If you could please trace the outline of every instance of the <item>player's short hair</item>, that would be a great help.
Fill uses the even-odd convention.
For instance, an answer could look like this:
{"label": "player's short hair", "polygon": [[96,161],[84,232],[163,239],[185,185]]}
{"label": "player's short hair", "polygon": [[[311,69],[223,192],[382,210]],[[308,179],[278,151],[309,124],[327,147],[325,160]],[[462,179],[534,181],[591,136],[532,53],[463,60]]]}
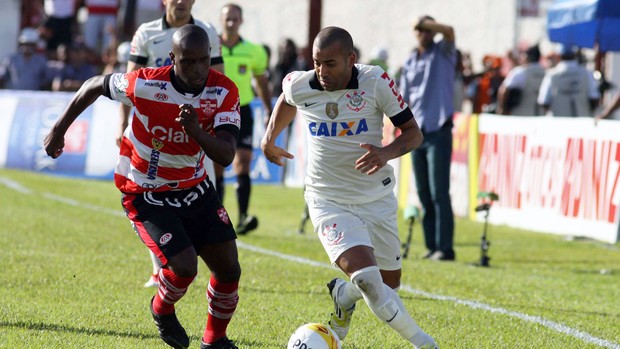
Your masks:
{"label": "player's short hair", "polygon": [[173,48],[177,47],[181,50],[197,45],[202,45],[200,44],[206,43],[207,47],[210,47],[210,43],[208,35],[205,30],[201,27],[197,25],[193,24],[187,24],[182,26],[174,33],[172,38],[173,44]]}
{"label": "player's short hair", "polygon": [[354,47],[353,40],[351,36],[346,30],[339,27],[334,26],[330,26],[322,29],[317,35],[314,41],[313,47],[314,46],[320,49],[323,49],[335,43],[339,43],[343,51],[348,54],[354,52]]}

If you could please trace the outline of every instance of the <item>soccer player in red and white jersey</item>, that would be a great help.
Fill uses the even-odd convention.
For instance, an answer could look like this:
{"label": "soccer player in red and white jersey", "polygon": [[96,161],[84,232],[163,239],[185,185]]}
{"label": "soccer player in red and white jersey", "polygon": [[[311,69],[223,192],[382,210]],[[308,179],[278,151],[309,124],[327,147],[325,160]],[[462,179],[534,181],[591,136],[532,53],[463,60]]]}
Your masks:
{"label": "soccer player in red and white jersey", "polygon": [[97,76],[85,82],[44,140],[46,153],[55,159],[62,154],[65,133],[74,120],[101,95],[135,107],[135,116],[121,143],[119,160],[115,170],[114,182],[122,194],[122,201],[126,214],[143,243],[157,256],[163,267],[160,271],[158,291],[151,301],[151,311],[161,338],[173,348],[188,348],[189,338],[175,315],[175,303],[181,299],[196,276],[198,255],[202,258],[212,273],[207,290],[208,317],[200,348],[238,349],[227,337],[226,330],[238,303],[238,284],[241,273],[235,239],[236,235],[227,213],[219,199],[203,165],[203,158],[207,156],[225,166],[231,163],[235,155],[240,123],[238,90],[232,81],[220,73],[210,69],[210,49],[208,34],[198,26],[189,24],[180,28],[174,35],[170,57],[173,66],[140,69],[132,72]]}
{"label": "soccer player in red and white jersey", "polygon": [[[313,43],[314,70],[303,72],[291,72],[283,81],[283,92],[276,104],[261,145],[268,160],[281,166],[284,158],[292,159],[293,155],[275,144],[276,138],[293,120],[299,111],[308,135],[308,163],[306,167],[305,198],[315,230],[332,263],[336,265],[350,278],[351,282],[336,278],[327,284],[335,309],[329,321],[330,326],[342,340],[348,333],[351,317],[357,301],[363,299],[376,316],[417,348],[432,349],[437,347],[433,338],[421,330],[406,309],[396,290],[400,285],[402,263],[400,257],[400,243],[397,224],[397,202],[393,191],[395,180],[393,168],[387,162],[408,153],[422,143],[423,136],[410,110],[398,91],[393,80],[379,67],[357,64],[351,36],[345,29],[329,26],[320,31]],[[402,131],[390,144],[382,145],[383,115],[389,116],[390,121]]]}
{"label": "soccer player in red and white jersey", "polygon": [[[145,67],[159,67],[171,64],[169,53],[172,41],[172,37],[178,28],[186,24],[195,24],[203,28],[208,34],[211,47],[211,68],[224,74],[224,66],[221,51],[220,39],[214,26],[210,23],[194,19],[191,13],[195,0],[163,0],[165,12],[163,17],[153,21],[141,24],[134,34],[131,44],[130,58],[127,64],[127,73]],[[119,144],[128,125],[131,107],[121,104],[121,118],[117,142]],[[152,273],[144,286],[148,287],[157,286],[160,266],[157,257],[151,253],[152,267]],[[205,167],[210,178],[215,181],[215,169],[212,159],[205,158]]]}

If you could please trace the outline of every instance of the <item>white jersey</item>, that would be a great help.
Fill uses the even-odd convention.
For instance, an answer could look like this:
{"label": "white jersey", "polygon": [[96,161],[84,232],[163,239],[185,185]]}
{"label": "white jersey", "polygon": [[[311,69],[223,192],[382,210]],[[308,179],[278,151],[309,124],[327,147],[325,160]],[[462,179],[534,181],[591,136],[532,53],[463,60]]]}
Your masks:
{"label": "white jersey", "polygon": [[516,67],[510,71],[503,83],[506,88],[511,89],[520,90],[521,96],[517,105],[513,106],[510,110],[510,115],[527,116],[538,116],[543,114],[541,109],[538,105],[537,100],[541,83],[545,74],[544,68],[538,63],[528,63],[528,64]]}
{"label": "white jersey", "polygon": [[538,100],[539,104],[549,106],[553,116],[592,116],[592,112],[590,108],[590,100],[594,100],[600,97],[597,84],[592,72],[579,65],[576,60],[563,60],[554,67],[548,70],[541,84]]}
{"label": "white jersey", "polygon": [[[172,37],[178,28],[169,26],[163,17],[156,20],[142,24],[135,33],[131,43],[130,61],[149,67],[158,67],[170,65],[171,61],[169,53],[172,47]],[[220,40],[215,29],[210,23],[206,23],[192,18],[189,23],[195,24],[203,28],[207,33],[209,38],[211,49],[211,60],[212,64],[221,63],[221,49]]]}
{"label": "white jersey", "polygon": [[[382,147],[383,123],[384,113],[397,126],[411,119],[411,114],[405,112],[408,108],[397,89],[395,83],[380,67],[360,64],[356,64],[347,89],[335,91],[325,91],[320,85],[314,71],[303,72],[299,71],[292,72],[283,79],[283,87],[286,103],[296,107],[301,115],[308,133],[308,159],[305,182],[307,195],[342,203],[364,203],[376,200],[392,192],[395,183],[394,170],[389,164],[371,176],[355,169],[355,162],[367,151],[359,145],[365,143]],[[403,119],[404,114],[409,117]]]}

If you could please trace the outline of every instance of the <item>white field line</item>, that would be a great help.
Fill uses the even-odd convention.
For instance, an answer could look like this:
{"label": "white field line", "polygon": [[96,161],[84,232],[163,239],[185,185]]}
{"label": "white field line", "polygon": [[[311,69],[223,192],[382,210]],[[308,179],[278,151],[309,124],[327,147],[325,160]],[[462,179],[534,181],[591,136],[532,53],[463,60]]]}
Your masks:
{"label": "white field line", "polygon": [[[493,313],[497,313],[528,322],[537,324],[566,335],[580,339],[588,343],[611,349],[620,349],[620,344],[596,337],[587,333],[553,321],[537,316],[529,315],[493,306],[483,303],[477,301],[465,300],[455,297],[439,295],[412,288],[411,286],[405,285],[401,285],[401,290],[409,293],[416,294],[431,299],[451,302],[469,307],[473,309],[479,309]],[[290,261],[315,267],[330,269],[335,268],[330,264],[290,255],[267,249],[247,244],[241,241],[237,240],[237,245],[241,248],[254,252],[263,254]],[[80,202],[76,200],[44,192],[40,194],[48,199],[98,212],[116,216],[126,216],[123,212]],[[0,184],[23,194],[35,194],[32,190],[23,186],[19,183],[8,178],[0,177]]]}

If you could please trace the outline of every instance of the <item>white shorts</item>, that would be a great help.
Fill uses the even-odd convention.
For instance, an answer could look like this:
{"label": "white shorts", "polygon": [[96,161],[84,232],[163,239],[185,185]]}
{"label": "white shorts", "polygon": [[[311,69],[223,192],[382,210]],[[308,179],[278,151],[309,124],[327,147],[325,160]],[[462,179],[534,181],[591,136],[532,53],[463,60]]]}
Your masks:
{"label": "white shorts", "polygon": [[342,204],[312,196],[305,196],[314,229],[330,259],[333,265],[343,252],[352,247],[362,245],[372,247],[379,267],[383,270],[399,270],[403,265],[400,257],[401,243],[398,235],[397,216],[397,199],[390,194],[376,201],[362,204]]}

